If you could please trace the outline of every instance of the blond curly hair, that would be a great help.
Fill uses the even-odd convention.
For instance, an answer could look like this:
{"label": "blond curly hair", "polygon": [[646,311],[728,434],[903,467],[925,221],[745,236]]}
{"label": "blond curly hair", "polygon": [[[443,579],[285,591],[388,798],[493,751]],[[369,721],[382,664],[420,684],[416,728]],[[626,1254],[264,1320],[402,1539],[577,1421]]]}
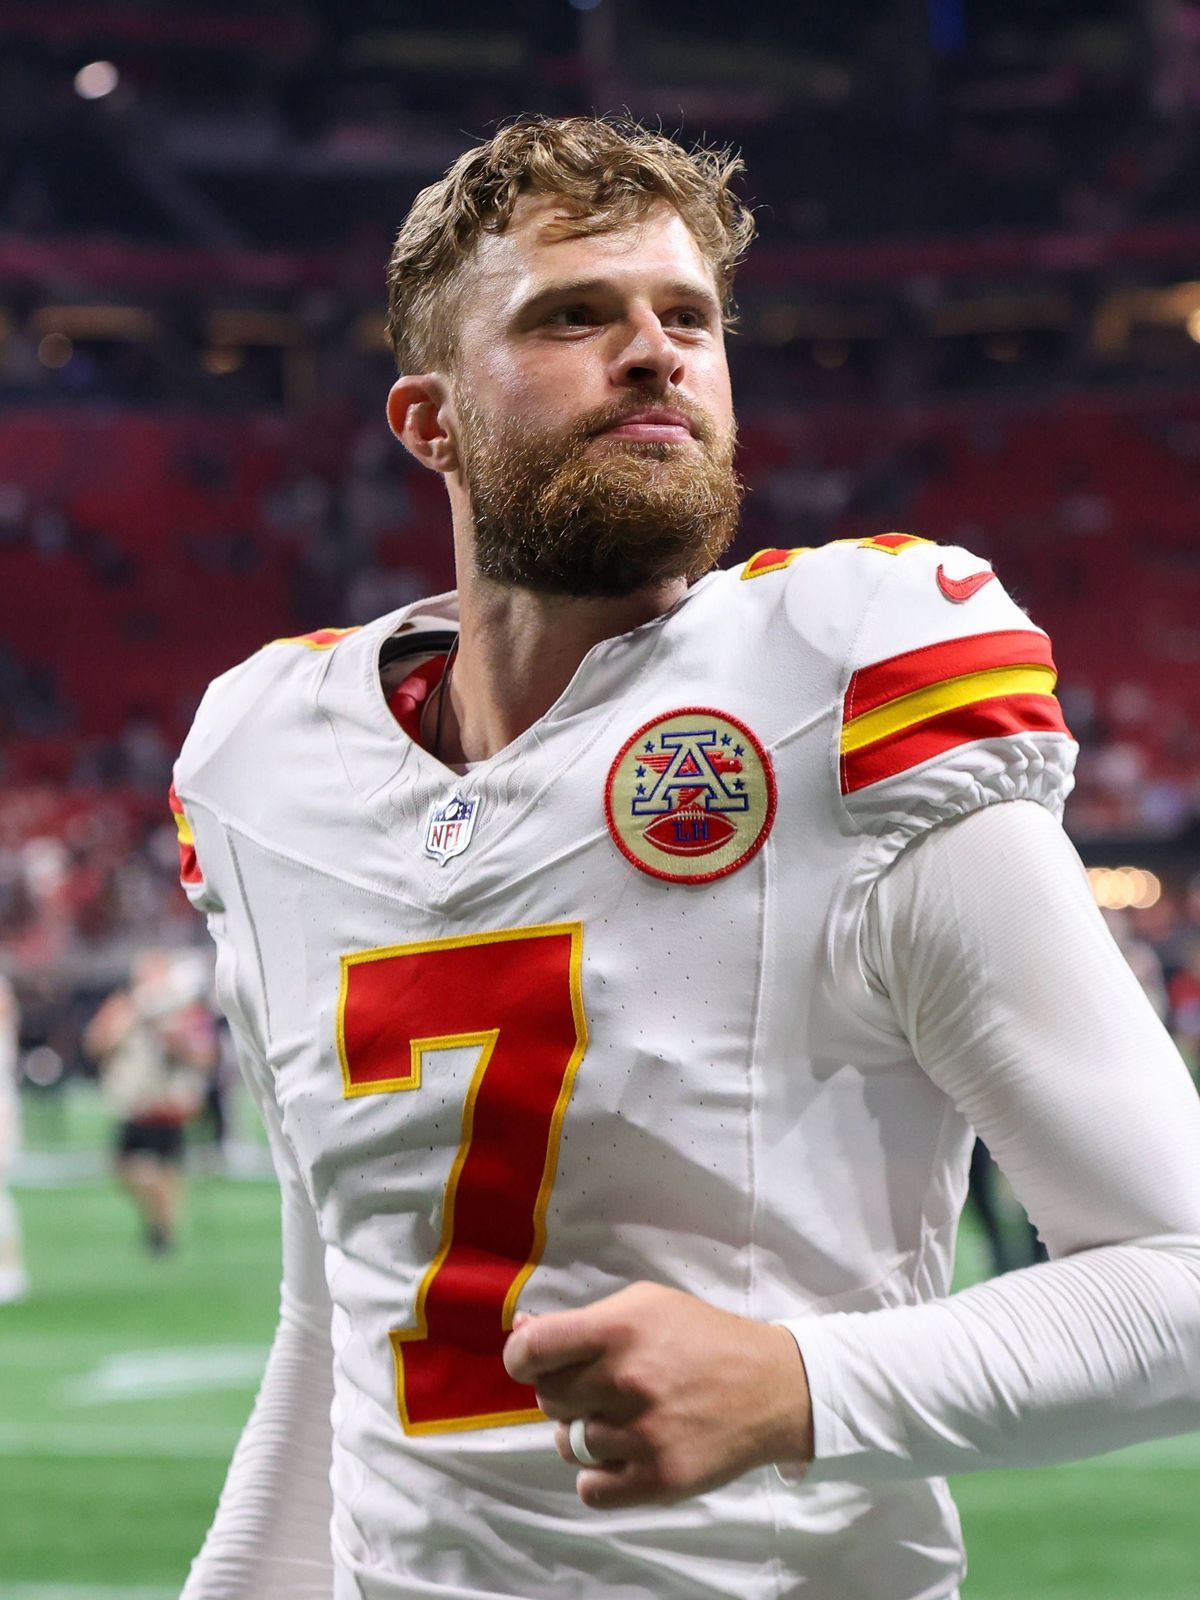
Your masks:
{"label": "blond curly hair", "polygon": [[597,117],[521,117],[458,158],[439,181],[419,192],[401,227],[388,264],[388,329],[401,373],[416,373],[449,366],[455,355],[453,282],[484,233],[504,233],[520,196],[532,193],[560,199],[564,215],[563,236],[587,236],[639,223],[656,203],[665,203],[680,214],[713,272],[727,324],[732,318],[732,277],[756,230],[751,212],[730,186],[744,164],[731,150],[698,146],[688,151],[673,139],[629,121]]}

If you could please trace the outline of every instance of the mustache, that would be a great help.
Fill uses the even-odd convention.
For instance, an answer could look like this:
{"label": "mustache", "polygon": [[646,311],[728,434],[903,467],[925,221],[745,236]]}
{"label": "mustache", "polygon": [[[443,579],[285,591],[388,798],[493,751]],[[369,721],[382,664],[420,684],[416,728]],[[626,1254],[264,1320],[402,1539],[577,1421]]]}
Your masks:
{"label": "mustache", "polygon": [[703,444],[711,444],[716,430],[705,413],[678,394],[669,392],[660,396],[651,397],[634,395],[595,410],[580,418],[570,431],[571,442],[581,442],[651,408],[669,409],[678,412],[686,418],[696,439]]}

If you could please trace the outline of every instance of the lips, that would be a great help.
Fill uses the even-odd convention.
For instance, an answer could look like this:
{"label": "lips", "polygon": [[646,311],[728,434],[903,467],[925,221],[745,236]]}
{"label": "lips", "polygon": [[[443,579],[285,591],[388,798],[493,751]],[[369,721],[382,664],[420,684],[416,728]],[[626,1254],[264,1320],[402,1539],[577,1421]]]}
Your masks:
{"label": "lips", "polygon": [[669,441],[694,438],[694,431],[690,420],[681,412],[665,408],[652,408],[642,410],[623,417],[601,432],[607,435],[656,441]]}

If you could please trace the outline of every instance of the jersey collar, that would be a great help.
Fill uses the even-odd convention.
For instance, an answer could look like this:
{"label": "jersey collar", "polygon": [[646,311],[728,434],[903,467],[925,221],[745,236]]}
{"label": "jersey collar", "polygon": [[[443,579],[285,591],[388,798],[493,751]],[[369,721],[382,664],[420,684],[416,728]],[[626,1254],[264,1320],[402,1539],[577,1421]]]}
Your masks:
{"label": "jersey collar", "polygon": [[[398,779],[422,775],[439,783],[454,783],[456,775],[415,743],[395,719],[379,677],[381,653],[390,640],[410,642],[414,661],[423,653],[440,654],[458,626],[458,593],[451,591],[391,612],[351,634],[329,653],[329,665],[318,691],[318,704],[331,729],[348,776],[362,797],[371,802]],[[551,733],[587,719],[594,729],[598,710],[606,723],[624,701],[672,620],[719,576],[712,572],[694,583],[671,609],[625,633],[601,641],[586,653],[565,689],[545,714],[502,750],[472,769],[477,776],[528,753]]]}

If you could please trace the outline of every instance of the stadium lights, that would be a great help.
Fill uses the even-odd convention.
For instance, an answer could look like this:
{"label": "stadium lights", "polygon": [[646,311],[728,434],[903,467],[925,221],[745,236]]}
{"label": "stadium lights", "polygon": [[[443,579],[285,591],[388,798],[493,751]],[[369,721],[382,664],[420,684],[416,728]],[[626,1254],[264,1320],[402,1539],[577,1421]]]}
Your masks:
{"label": "stadium lights", "polygon": [[1060,291],[1019,292],[1014,290],[1001,293],[982,294],[938,304],[931,308],[927,324],[929,333],[936,338],[1003,336],[1017,336],[1038,331],[1066,331],[1072,326],[1075,313],[1070,296]]}
{"label": "stadium lights", "polygon": [[1008,364],[1019,362],[1024,354],[1024,347],[1019,337],[1009,333],[991,333],[983,340],[983,348],[986,355],[992,360],[999,363]]}
{"label": "stadium lights", "polygon": [[37,345],[37,356],[42,365],[52,370],[59,370],[68,365],[74,355],[74,348],[71,339],[61,332],[50,332],[43,336]]}
{"label": "stadium lights", "polygon": [[1145,869],[1130,866],[1089,868],[1087,874],[1094,898],[1099,907],[1106,910],[1146,910],[1158,903],[1162,893],[1162,885],[1156,874]]}
{"label": "stadium lights", "polygon": [[1092,335],[1094,348],[1101,353],[1112,354],[1122,349],[1137,329],[1180,328],[1195,342],[1200,342],[1200,281],[1192,280],[1162,288],[1122,289],[1107,296],[1096,315]]}
{"label": "stadium lights", "polygon": [[820,340],[813,345],[812,358],[817,365],[826,370],[836,370],[846,366],[850,356],[850,347],[845,340]]}
{"label": "stadium lights", "polygon": [[77,73],[74,80],[75,92],[82,98],[90,100],[100,99],[110,94],[119,86],[119,72],[112,62],[99,59],[84,66]]}
{"label": "stadium lights", "polygon": [[209,314],[206,325],[210,342],[215,346],[252,345],[270,347],[286,347],[301,344],[304,337],[302,326],[293,314],[254,310],[250,311],[220,310]]}
{"label": "stadium lights", "polygon": [[887,331],[886,319],[878,308],[842,305],[832,302],[799,304],[792,301],[775,300],[762,307],[753,316],[753,330],[758,338],[771,345],[781,345],[793,342],[840,343],[862,340],[882,339]]}
{"label": "stadium lights", "polygon": [[152,342],[159,336],[159,325],[154,313],[137,306],[103,304],[55,304],[41,307],[31,315],[30,326],[36,334],[60,334],[77,341]]}
{"label": "stadium lights", "polygon": [[238,371],[244,365],[245,353],[243,349],[232,345],[214,345],[203,351],[200,356],[200,364],[204,371],[215,376],[223,376]]}
{"label": "stadium lights", "polygon": [[43,1045],[32,1048],[25,1056],[22,1067],[24,1077],[35,1086],[45,1089],[51,1088],[61,1080],[65,1071],[65,1064],[60,1054],[50,1046]]}

